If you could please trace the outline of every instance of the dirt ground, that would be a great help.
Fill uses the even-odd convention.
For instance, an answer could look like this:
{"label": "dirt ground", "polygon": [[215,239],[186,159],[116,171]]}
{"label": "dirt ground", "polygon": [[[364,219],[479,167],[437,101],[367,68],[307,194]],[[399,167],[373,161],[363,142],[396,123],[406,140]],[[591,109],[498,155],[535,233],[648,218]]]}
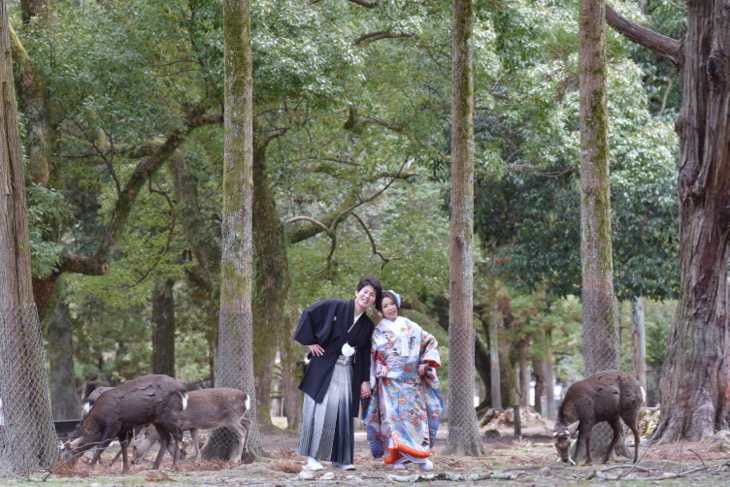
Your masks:
{"label": "dirt ground", "polygon": [[[451,456],[441,454],[448,439],[448,425],[442,425],[431,457],[436,467],[430,472],[421,472],[416,465],[398,471],[371,457],[365,433],[361,428],[356,434],[355,458],[356,470],[347,472],[333,468],[326,461],[324,470],[313,472],[304,468],[304,458],[297,453],[298,433],[276,429],[276,433],[261,433],[263,448],[272,457],[252,464],[231,465],[226,462],[204,461],[195,466],[194,456],[183,461],[177,471],[171,471],[171,459],[167,456],[160,471],[150,470],[152,462],[132,467],[130,475],[121,475],[121,460],[111,467],[107,466],[114,452],[113,447],[104,455],[105,461],[93,469],[88,469],[89,453],[73,468],[63,467],[48,476],[43,485],[50,486],[84,486],[99,487],[133,485],[175,486],[188,485],[201,486],[238,485],[293,486],[318,485],[360,485],[365,486],[407,484],[435,486],[480,485],[490,486],[517,485],[554,487],[558,484],[574,486],[619,485],[707,486],[730,485],[730,454],[715,450],[710,439],[700,442],[682,442],[658,445],[642,439],[639,465],[633,466],[629,459],[621,457],[606,465],[596,463],[592,466],[572,466],[556,463],[557,457],[550,433],[553,424],[542,422],[523,425],[521,437],[515,437],[512,425],[491,426],[482,430],[484,453],[481,457]],[[0,486],[28,485],[18,479],[0,478]],[[47,473],[33,473],[31,481],[41,481]]]}

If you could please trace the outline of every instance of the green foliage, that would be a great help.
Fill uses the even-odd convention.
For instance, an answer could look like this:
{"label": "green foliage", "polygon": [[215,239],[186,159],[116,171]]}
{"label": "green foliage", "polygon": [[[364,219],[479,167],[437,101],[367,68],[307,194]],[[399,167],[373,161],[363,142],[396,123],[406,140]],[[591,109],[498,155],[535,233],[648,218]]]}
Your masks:
{"label": "green foliage", "polygon": [[70,217],[65,201],[60,193],[52,189],[48,189],[40,185],[32,184],[26,187],[28,211],[28,225],[31,249],[31,265],[34,278],[45,276],[53,272],[59,261],[64,245],[55,241],[55,235],[59,226]]}
{"label": "green foliage", "polygon": [[[518,52],[519,63],[501,79],[507,102],[497,114],[479,114],[476,141],[488,156],[482,171],[478,172],[475,190],[475,230],[486,245],[497,246],[503,273],[509,283],[530,290],[547,282],[552,293],[563,296],[580,293],[580,213],[577,165],[579,150],[577,79],[575,54],[556,57],[553,49]],[[616,293],[622,299],[643,295],[662,299],[674,296],[678,290],[676,207],[674,199],[676,138],[669,123],[653,118],[647,109],[649,104],[643,90],[641,69],[622,55],[621,49],[611,49],[613,56],[609,71],[609,102],[614,264]],[[553,5],[558,21],[540,24],[538,38],[563,39],[577,28],[561,22],[570,15]],[[524,11],[518,9],[500,18],[499,31],[508,34],[517,26],[538,23]],[[503,56],[512,59],[511,45],[504,47]]]}

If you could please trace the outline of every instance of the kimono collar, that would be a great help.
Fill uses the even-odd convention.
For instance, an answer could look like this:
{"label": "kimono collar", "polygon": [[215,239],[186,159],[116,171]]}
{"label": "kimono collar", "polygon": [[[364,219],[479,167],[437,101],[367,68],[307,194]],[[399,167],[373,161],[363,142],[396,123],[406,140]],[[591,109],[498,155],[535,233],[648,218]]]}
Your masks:
{"label": "kimono collar", "polygon": [[380,324],[392,332],[401,342],[401,355],[407,355],[409,346],[408,327],[407,328],[408,320],[400,316],[393,321],[383,318]]}

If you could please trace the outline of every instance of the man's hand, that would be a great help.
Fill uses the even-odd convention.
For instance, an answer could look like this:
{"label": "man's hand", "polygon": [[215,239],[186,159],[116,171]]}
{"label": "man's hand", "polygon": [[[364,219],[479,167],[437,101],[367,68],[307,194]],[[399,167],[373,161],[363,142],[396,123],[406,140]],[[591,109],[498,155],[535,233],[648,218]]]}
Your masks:
{"label": "man's hand", "polygon": [[369,398],[371,395],[371,389],[369,381],[364,381],[361,385],[361,398],[366,399],[364,398]]}
{"label": "man's hand", "polygon": [[309,345],[309,349],[311,354],[314,356],[320,356],[324,354],[324,350],[319,344],[315,344],[313,345]]}

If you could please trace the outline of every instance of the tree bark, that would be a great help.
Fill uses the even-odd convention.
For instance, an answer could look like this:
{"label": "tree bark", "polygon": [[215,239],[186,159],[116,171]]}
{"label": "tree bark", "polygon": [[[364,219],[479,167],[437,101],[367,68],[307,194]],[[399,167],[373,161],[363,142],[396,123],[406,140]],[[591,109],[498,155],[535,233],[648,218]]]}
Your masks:
{"label": "tree bark", "polygon": [[33,299],[24,170],[22,161],[13,74],[6,2],[0,2],[1,17],[0,42],[0,131],[0,251],[0,324],[2,328],[2,345],[0,357],[0,372],[3,386],[2,395],[5,420],[4,439],[14,446],[0,449],[1,463],[7,463],[17,470],[27,470],[50,467],[57,456],[48,390],[48,379],[40,325]]}
{"label": "tree bark", "polygon": [[581,246],[583,325],[583,351],[585,359],[586,376],[602,370],[619,368],[618,320],[613,287],[608,132],[605,39],[605,2],[601,0],[582,0],[579,31],[581,155],[580,179],[581,185]]}
{"label": "tree bark", "polygon": [[169,279],[164,282],[158,282],[155,287],[152,306],[153,338],[153,349],[152,366],[154,374],[165,374],[175,378],[175,336],[176,326],[174,309],[173,280]]}
{"label": "tree bark", "polygon": [[[255,347],[254,354],[254,366],[258,407],[258,420],[262,427],[271,427],[271,418],[270,414],[272,373],[278,344],[290,340],[290,326],[291,318],[288,314],[289,268],[284,239],[283,226],[275,205],[275,201],[267,171],[265,155],[270,138],[261,143],[256,146],[253,158],[253,181],[255,198],[253,204],[253,235],[256,258],[255,288],[256,293],[253,305]],[[282,370],[291,366],[292,360],[288,353],[290,347],[281,347]]]}
{"label": "tree bark", "polygon": [[[253,260],[252,218],[253,214],[253,120],[252,64],[250,22],[250,0],[224,0],[224,124],[225,128],[223,185],[222,250],[219,329],[216,368],[216,386],[237,388],[256,398],[253,359],[253,317],[252,306]],[[203,454],[206,459],[227,457],[232,444],[232,436],[220,428],[213,432]],[[263,452],[256,415],[256,401],[252,401],[250,416],[252,423],[249,433],[248,451],[243,454],[247,461],[255,459]]]}
{"label": "tree bark", "polygon": [[472,40],[474,14],[472,0],[452,0],[452,123],[451,198],[450,251],[449,255],[450,305],[449,347],[451,351],[449,368],[448,411],[449,429],[447,445],[443,452],[447,454],[481,456],[483,451],[473,400],[474,394],[474,361],[475,331],[473,325],[473,277],[474,149],[474,114]]}
{"label": "tree bark", "polygon": [[730,68],[730,18],[726,1],[687,2],[687,31],[682,42],[660,36],[649,30],[636,25],[609,9],[607,18],[613,27],[628,38],[664,56],[677,66],[682,83],[682,102],[676,126],[679,137],[678,179],[680,252],[680,290],[677,311],[669,339],[665,364],[660,382],[660,400],[662,412],[656,435],[662,441],[683,437],[698,440],[728,426],[728,327],[727,304],[728,243],[730,215],[730,92],[728,84]]}
{"label": "tree bark", "polygon": [[[583,349],[586,376],[602,370],[618,369],[620,356],[618,328],[618,316],[613,286],[613,273],[609,168],[606,51],[605,28],[605,0],[582,0],[579,18],[579,60],[581,155],[580,175],[581,191],[581,238]],[[604,456],[613,434],[607,423],[599,423],[594,429],[591,444],[591,456]],[[576,453],[582,457],[583,451]],[[548,391],[551,384],[546,384]]]}

